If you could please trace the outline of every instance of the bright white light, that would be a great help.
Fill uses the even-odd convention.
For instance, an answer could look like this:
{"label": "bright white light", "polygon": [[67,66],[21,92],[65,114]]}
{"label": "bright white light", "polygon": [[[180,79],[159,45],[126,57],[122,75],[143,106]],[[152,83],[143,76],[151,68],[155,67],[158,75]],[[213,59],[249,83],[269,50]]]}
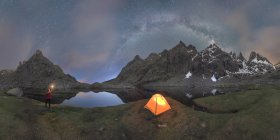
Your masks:
{"label": "bright white light", "polygon": [[50,88],[53,89],[54,89],[55,85],[54,87],[54,84],[51,84]]}

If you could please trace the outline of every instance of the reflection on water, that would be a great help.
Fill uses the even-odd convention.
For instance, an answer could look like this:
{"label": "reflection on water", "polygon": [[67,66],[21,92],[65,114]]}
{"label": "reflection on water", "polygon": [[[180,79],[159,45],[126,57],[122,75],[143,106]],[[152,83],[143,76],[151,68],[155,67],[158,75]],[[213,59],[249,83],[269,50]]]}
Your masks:
{"label": "reflection on water", "polygon": [[[60,93],[61,92],[54,92],[53,96],[54,96],[51,102],[53,104],[60,104],[69,106],[89,108],[93,107],[97,107],[112,106],[119,105],[125,103],[136,101],[144,99],[149,99],[153,94],[158,93],[162,94],[163,96],[172,98],[180,102],[185,105],[192,107],[196,106],[192,99],[205,97],[210,96],[215,96],[240,90],[241,89],[235,88],[195,88],[189,88],[185,87],[181,88],[175,87],[174,88],[168,87],[158,87],[151,89],[134,89],[108,90],[100,92],[82,92],[76,91]],[[46,91],[26,90],[24,92],[24,96],[30,98],[35,99],[41,101],[46,101],[44,95]],[[199,108],[199,110],[204,110],[204,108]]]}
{"label": "reflection on water", "polygon": [[101,92],[97,93],[93,92],[79,92],[76,96],[69,99],[64,100],[62,104],[61,105],[71,106],[76,107],[83,107],[85,108],[98,107],[113,106],[123,104],[123,101],[116,95],[111,93],[105,92]]}

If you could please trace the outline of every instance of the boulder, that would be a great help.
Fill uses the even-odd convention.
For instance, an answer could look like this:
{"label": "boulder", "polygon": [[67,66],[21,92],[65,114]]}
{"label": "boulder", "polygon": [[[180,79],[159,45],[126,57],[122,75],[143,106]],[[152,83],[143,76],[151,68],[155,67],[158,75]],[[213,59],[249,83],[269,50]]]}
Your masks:
{"label": "boulder", "polygon": [[15,96],[19,97],[23,96],[23,92],[21,88],[14,88],[9,90],[8,90],[6,94],[11,96]]}

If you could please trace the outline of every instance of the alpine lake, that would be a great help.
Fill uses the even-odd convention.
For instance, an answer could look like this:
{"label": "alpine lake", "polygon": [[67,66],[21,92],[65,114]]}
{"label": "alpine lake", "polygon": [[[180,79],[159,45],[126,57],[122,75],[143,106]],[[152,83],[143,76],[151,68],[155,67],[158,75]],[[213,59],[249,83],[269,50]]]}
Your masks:
{"label": "alpine lake", "polygon": [[[198,98],[202,98],[210,96],[217,96],[225,94],[229,94],[231,93],[240,91],[240,88],[196,88],[174,87],[153,87],[153,89],[111,89],[99,91],[62,91],[64,92],[54,91],[53,94],[53,98],[51,102],[53,104],[59,104],[63,106],[77,107],[82,108],[107,107],[111,106],[115,106],[144,99],[149,99],[153,95],[157,93],[161,94],[165,97],[169,97],[178,101],[185,105],[193,108],[200,111],[212,113],[229,113],[234,112],[234,110],[229,112],[215,112],[207,109],[207,108],[197,105],[193,100]],[[24,96],[30,98],[43,102],[45,101],[44,95],[47,91],[33,89],[24,90]]]}

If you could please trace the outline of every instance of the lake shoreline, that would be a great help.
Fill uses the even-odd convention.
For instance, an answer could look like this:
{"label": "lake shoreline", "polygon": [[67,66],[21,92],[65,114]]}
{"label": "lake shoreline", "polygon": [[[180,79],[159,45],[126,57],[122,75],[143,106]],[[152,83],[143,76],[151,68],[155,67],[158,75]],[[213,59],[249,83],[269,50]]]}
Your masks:
{"label": "lake shoreline", "polygon": [[[244,138],[249,139],[255,139],[274,138],[279,136],[279,119],[279,96],[280,87],[265,86],[258,89],[247,90],[246,92],[242,91],[232,94],[226,94],[219,96],[212,96],[204,98],[195,99],[194,102],[212,109],[224,111],[238,109],[239,111],[235,113],[225,114],[214,114],[197,111],[173,99],[166,97],[166,98],[172,109],[154,119],[150,119],[153,115],[143,107],[149,101],[146,99],[136,101],[121,105],[110,107],[99,107],[90,109],[74,107],[67,107],[59,105],[54,105],[51,111],[45,109],[44,104],[35,100],[20,97],[8,96],[0,92],[0,114],[6,114],[0,120],[2,127],[0,127],[0,139],[6,139],[12,137],[6,134],[13,132],[13,139],[28,139],[32,138],[36,139],[40,138],[51,139],[63,138],[67,139],[71,138],[90,139],[94,138],[99,139],[164,139],[162,140],[172,139],[240,139]],[[32,133],[35,129],[37,133]],[[161,128],[162,125],[166,127]]]}

